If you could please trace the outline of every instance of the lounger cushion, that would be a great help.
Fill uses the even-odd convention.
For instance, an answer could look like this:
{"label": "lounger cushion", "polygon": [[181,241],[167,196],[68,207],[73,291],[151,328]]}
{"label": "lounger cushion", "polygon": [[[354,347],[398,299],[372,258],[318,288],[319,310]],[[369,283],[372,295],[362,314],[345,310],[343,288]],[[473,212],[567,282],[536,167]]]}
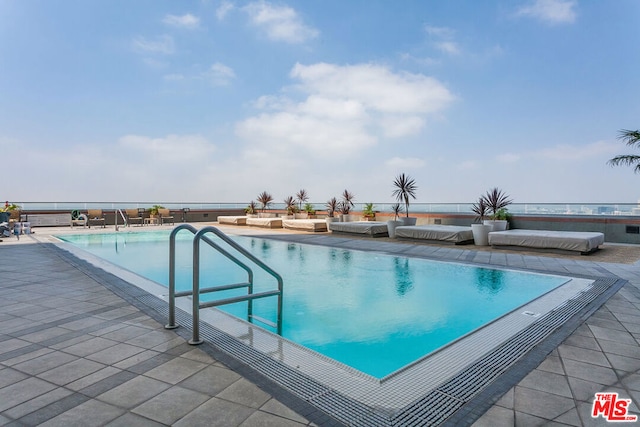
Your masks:
{"label": "lounger cushion", "polygon": [[241,225],[245,225],[247,217],[245,216],[218,216],[217,219],[218,223],[221,224]]}
{"label": "lounger cushion", "polygon": [[396,227],[396,236],[399,237],[406,238],[430,240],[457,243],[467,242],[473,240],[473,235],[471,227],[447,225],[420,225],[418,226],[400,226]]}
{"label": "lounger cushion", "polygon": [[599,232],[581,232],[561,231],[539,230],[526,230],[516,229],[489,233],[489,244],[493,246],[517,246],[546,249],[556,249],[572,251],[589,252],[594,250],[604,243],[604,234]]}
{"label": "lounger cushion", "polygon": [[327,231],[327,224],[325,219],[283,219],[282,224],[284,228],[289,229],[308,231]]}
{"label": "lounger cushion", "polygon": [[362,234],[379,237],[388,235],[388,230],[386,222],[362,221],[364,222],[333,222],[329,224],[330,231],[347,233]]}
{"label": "lounger cushion", "polygon": [[282,218],[246,218],[246,225],[253,226],[268,228],[282,228]]}

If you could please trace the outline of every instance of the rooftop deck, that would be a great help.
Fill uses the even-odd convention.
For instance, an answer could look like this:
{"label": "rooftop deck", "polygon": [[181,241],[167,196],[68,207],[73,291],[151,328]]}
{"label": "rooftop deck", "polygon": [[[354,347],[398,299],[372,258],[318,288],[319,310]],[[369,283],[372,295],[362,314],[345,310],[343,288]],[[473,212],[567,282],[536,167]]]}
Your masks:
{"label": "rooftop deck", "polygon": [[[130,286],[122,280],[79,259],[56,246],[47,234],[62,232],[82,233],[86,229],[42,229],[32,236],[6,238],[0,245],[0,319],[3,325],[0,335],[0,425],[193,425],[254,426],[342,425],[334,417],[281,387],[213,346],[188,346],[189,330],[166,331],[163,326],[166,321],[160,314],[123,290]],[[588,257],[553,254],[401,243],[390,239],[356,239],[276,230],[234,230],[238,232],[251,232],[278,239],[396,253],[431,258],[598,278],[618,278],[629,281],[593,313],[587,315],[560,345],[548,349],[536,363],[520,366],[454,415],[450,423],[484,426],[546,423],[553,421],[561,425],[601,425],[605,421],[591,419],[591,403],[597,391],[614,391],[633,400],[632,413],[640,413],[640,247],[605,244],[604,249]]]}

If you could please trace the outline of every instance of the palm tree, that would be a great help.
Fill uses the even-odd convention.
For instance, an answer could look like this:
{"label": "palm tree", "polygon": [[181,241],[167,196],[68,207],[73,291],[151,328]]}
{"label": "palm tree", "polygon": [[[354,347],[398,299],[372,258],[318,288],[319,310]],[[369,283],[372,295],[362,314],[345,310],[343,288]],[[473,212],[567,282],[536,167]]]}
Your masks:
{"label": "palm tree", "polygon": [[417,199],[415,193],[417,189],[417,186],[414,179],[409,176],[402,173],[396,177],[393,184],[396,189],[391,193],[399,202],[403,202],[405,205],[405,209],[406,217],[410,216],[409,215],[409,198]]}
{"label": "palm tree", "polygon": [[[629,166],[634,166],[634,173],[640,173],[640,155],[619,155],[607,161],[609,165],[614,166],[624,165]],[[618,139],[622,141],[627,145],[632,147],[636,146],[640,148],[640,130],[626,130],[622,129],[619,133]]]}
{"label": "palm tree", "polygon": [[285,208],[287,212],[288,215],[292,215],[295,213],[296,209],[296,199],[292,196],[288,196],[288,197],[284,199]]}
{"label": "palm tree", "polygon": [[263,213],[273,200],[273,199],[272,195],[265,191],[264,191],[258,195],[257,200],[262,206],[262,211]]}
{"label": "palm tree", "polygon": [[338,210],[339,206],[339,203],[335,197],[333,197],[326,202],[326,206],[328,215],[328,217],[334,218],[334,213]]}
{"label": "palm tree", "polygon": [[296,199],[298,202],[299,206],[299,210],[302,210],[302,204],[308,201],[309,199],[308,193],[307,193],[305,189],[300,189],[296,195]]}
{"label": "palm tree", "polygon": [[502,209],[512,203],[512,199],[498,188],[496,187],[491,190],[487,191],[486,195],[480,197],[483,202],[484,202],[485,208],[492,211],[492,217],[494,220],[497,219],[497,213]]}
{"label": "palm tree", "polygon": [[340,201],[340,205],[341,213],[348,215],[350,211],[354,206],[354,205],[353,201],[355,197],[354,194],[345,189],[343,193],[342,194],[342,200]]}

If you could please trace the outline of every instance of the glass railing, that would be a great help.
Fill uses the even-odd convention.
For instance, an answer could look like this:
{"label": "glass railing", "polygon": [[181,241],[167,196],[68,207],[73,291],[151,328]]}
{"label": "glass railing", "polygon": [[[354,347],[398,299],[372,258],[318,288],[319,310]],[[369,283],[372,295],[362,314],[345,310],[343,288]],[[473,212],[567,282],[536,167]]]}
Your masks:
{"label": "glass railing", "polygon": [[[193,210],[223,210],[244,209],[248,203],[204,203],[146,202],[13,202],[24,211],[65,211],[95,209],[112,210],[134,208],[143,208],[147,209],[156,204],[172,210],[181,210],[185,208]],[[640,204],[636,203],[514,203],[508,206],[509,212],[513,214],[552,215],[575,215],[640,216]],[[410,213],[471,213],[472,203],[411,203],[410,208]],[[391,213],[391,206],[395,203],[374,203],[374,211]],[[314,209],[321,211],[326,209],[325,203],[312,203]],[[272,203],[269,208],[283,210],[285,207],[284,203]],[[362,211],[365,203],[355,203],[353,211]]]}

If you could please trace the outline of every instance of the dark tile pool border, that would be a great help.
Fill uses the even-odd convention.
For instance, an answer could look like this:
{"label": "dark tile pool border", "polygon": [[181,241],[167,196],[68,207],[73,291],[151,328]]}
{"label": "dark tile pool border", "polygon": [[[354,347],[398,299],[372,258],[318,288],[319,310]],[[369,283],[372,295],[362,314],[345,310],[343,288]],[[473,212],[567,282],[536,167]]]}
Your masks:
{"label": "dark tile pool border", "polygon": [[[252,381],[314,423],[321,425],[388,426],[421,425],[470,425],[506,392],[532,370],[585,320],[627,282],[616,277],[596,278],[590,290],[553,311],[549,315],[526,328],[522,332],[419,399],[399,410],[392,413],[373,408],[339,393],[311,378],[261,353],[221,331],[206,324],[201,325],[201,334],[208,342],[202,349]],[[67,261],[160,323],[165,322],[168,307],[166,302],[52,244],[46,244]],[[178,323],[185,326],[175,331],[188,340],[190,334],[191,316],[178,309]]]}

